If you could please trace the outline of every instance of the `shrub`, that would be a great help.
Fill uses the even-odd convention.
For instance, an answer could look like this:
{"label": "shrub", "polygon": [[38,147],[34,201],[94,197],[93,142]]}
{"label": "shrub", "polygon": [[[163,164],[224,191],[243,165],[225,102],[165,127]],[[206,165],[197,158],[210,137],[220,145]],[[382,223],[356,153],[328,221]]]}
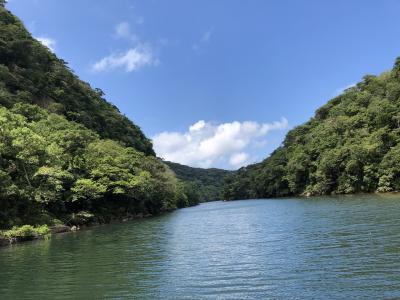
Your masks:
{"label": "shrub", "polygon": [[50,231],[47,225],[43,225],[38,227],[34,227],[31,225],[24,225],[20,227],[15,226],[11,229],[3,232],[2,234],[5,238],[12,239],[14,238],[19,239],[31,239],[35,238],[39,236],[43,236],[49,234]]}

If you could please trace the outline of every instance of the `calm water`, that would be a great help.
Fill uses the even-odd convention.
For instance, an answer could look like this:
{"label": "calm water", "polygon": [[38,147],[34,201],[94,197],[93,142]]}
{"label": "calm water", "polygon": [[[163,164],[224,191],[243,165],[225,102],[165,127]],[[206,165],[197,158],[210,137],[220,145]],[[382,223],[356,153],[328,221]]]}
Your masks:
{"label": "calm water", "polygon": [[80,232],[56,236],[49,240],[22,244],[0,249],[0,299],[255,299],[400,299],[400,196],[359,196],[354,197],[216,202],[180,210],[161,217],[99,227]]}

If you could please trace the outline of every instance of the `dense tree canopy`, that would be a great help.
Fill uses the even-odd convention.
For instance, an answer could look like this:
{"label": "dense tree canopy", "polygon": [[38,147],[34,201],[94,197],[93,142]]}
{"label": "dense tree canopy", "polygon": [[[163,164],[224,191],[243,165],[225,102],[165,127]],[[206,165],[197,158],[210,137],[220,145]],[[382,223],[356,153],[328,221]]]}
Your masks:
{"label": "dense tree canopy", "polygon": [[317,110],[314,117],[306,123],[290,131],[287,135],[282,145],[266,159],[262,162],[241,169],[227,180],[223,196],[228,199],[257,198],[307,194],[312,195],[333,194],[337,193],[378,192],[396,191],[400,190],[400,59],[397,60],[393,69],[378,76],[366,75],[363,81],[331,100],[325,105]]}
{"label": "dense tree canopy", "polygon": [[17,103],[10,109],[0,106],[0,228],[7,228],[15,225],[30,224],[34,225],[51,224],[56,222],[73,223],[88,222],[84,218],[102,222],[106,222],[114,218],[144,214],[154,214],[180,207],[197,204],[198,198],[193,188],[184,183],[178,181],[172,171],[158,159],[144,154],[131,147],[127,147],[117,141],[100,139],[98,134],[75,122],[69,121],[62,116],[47,111],[35,105]]}
{"label": "dense tree canopy", "polygon": [[198,191],[200,201],[205,202],[214,200],[218,200],[222,198],[222,193],[224,182],[225,177],[234,172],[215,168],[204,169],[202,168],[196,168],[183,165],[176,163],[166,161],[165,163],[172,169],[178,178],[187,183],[193,186],[194,189]]}

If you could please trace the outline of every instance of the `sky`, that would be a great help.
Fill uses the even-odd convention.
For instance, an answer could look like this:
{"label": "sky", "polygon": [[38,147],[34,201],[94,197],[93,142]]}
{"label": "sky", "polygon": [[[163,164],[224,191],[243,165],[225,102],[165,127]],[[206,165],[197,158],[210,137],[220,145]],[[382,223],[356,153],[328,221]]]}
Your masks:
{"label": "sky", "polygon": [[76,74],[96,88],[100,88],[105,92],[107,100],[119,107],[120,111],[141,127],[145,134],[152,139],[157,156],[192,166],[234,169],[262,160],[281,144],[288,130],[307,121],[319,106],[361,80],[365,74],[378,74],[391,68],[396,57],[400,55],[400,0],[338,0],[332,1],[310,0],[217,0],[57,0],[10,0],[6,7],[19,17],[32,34],[68,63]]}

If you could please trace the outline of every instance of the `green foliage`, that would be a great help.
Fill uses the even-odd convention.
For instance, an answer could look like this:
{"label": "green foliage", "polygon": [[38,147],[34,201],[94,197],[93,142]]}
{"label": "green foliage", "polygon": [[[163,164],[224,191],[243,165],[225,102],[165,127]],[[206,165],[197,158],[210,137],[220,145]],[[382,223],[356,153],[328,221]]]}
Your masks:
{"label": "green foliage", "polygon": [[[134,148],[148,155],[154,155],[151,142],[145,137],[140,128],[119,112],[115,106],[105,100],[103,92],[99,89],[93,89],[86,83],[82,81],[71,71],[63,60],[59,59],[48,49],[30,35],[19,20],[4,8],[4,0],[0,5],[0,105],[9,108],[18,103],[24,103],[35,104],[52,112],[63,115],[70,121],[74,121],[81,124],[95,132],[105,139],[112,139]],[[22,114],[30,121],[40,117],[38,107],[32,106],[26,111],[22,112],[17,104],[13,109]]]}
{"label": "green foliage", "polygon": [[288,133],[281,147],[260,163],[243,168],[228,178],[224,190],[224,198],[229,199],[275,197],[280,196],[301,195],[344,194],[362,192],[383,192],[400,191],[400,57],[392,70],[377,76],[366,75],[361,82],[330,101],[316,111],[314,118],[303,125],[296,127]]}
{"label": "green foliage", "polygon": [[191,182],[182,182],[179,187],[180,191],[180,197],[178,198],[177,205],[178,208],[182,208],[184,207],[197,205],[200,201],[200,193],[198,189],[197,185]]}
{"label": "green foliage", "polygon": [[103,98],[104,94],[100,89],[94,89],[74,75],[65,62],[57,57],[28,33],[21,22],[4,8],[4,0],[0,5],[0,228],[25,225],[6,233],[10,236],[21,237],[42,234],[46,230],[36,225],[65,223],[78,225],[94,222],[107,222],[114,218],[124,218],[128,216],[155,214],[180,207],[197,204],[198,199],[192,188],[179,181],[167,166],[154,156],[152,145],[139,128],[119,112],[117,108]]}
{"label": "green foliage", "polygon": [[3,232],[2,233],[1,235],[9,239],[31,239],[35,238],[39,236],[44,236],[50,233],[50,231],[47,225],[37,226],[39,227],[34,227],[30,225],[24,225],[20,227],[15,226],[11,229]]}
{"label": "green foliage", "polygon": [[234,173],[230,171],[213,168],[207,169],[195,168],[183,165],[176,163],[166,161],[165,163],[169,166],[179,179],[185,182],[190,186],[192,190],[196,190],[196,194],[198,194],[199,201],[204,202],[215,200],[218,200],[222,198],[222,191],[225,177],[229,174]]}
{"label": "green foliage", "polygon": [[79,225],[90,224],[90,223],[95,221],[95,215],[92,213],[85,211],[79,211],[81,212],[73,213],[72,213],[70,218],[67,223],[70,225]]}
{"label": "green foliage", "polygon": [[131,147],[127,147],[117,141],[100,139],[97,134],[81,125],[67,120],[63,117],[49,112],[34,105],[18,103],[10,109],[0,106],[0,228],[8,228],[15,225],[32,224],[51,224],[55,218],[71,224],[80,224],[94,222],[106,222],[114,218],[144,214],[155,214],[165,211],[198,203],[198,197],[193,187],[178,181],[169,168],[158,159],[152,156],[147,156]]}

